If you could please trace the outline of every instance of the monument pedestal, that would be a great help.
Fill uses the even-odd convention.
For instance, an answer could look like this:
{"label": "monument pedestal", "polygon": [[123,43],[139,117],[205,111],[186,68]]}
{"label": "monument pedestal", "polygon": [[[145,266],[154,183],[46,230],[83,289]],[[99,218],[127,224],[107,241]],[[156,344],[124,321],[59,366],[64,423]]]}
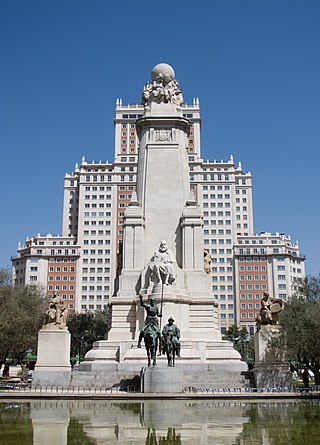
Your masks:
{"label": "monument pedestal", "polygon": [[142,368],[140,376],[141,380],[141,392],[148,393],[181,393],[183,388],[182,383],[182,369],[174,367],[150,367],[148,368]]}
{"label": "monument pedestal", "polygon": [[71,376],[70,353],[70,334],[67,328],[60,329],[56,326],[48,324],[43,326],[39,332],[38,339],[37,361],[36,364],[32,382],[33,386],[42,385],[69,386]]}
{"label": "monument pedestal", "polygon": [[279,332],[279,325],[262,325],[260,331],[255,334],[255,356],[254,375],[256,387],[261,388],[286,387],[290,386],[292,382],[292,375],[288,364],[285,359],[283,350],[279,350],[269,345],[272,337],[277,336]]}

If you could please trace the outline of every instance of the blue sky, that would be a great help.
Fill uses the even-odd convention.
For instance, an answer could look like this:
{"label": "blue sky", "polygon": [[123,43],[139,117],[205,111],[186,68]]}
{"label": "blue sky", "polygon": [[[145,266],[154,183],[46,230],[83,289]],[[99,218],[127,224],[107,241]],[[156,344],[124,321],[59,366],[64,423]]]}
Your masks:
{"label": "blue sky", "polygon": [[236,162],[241,161],[244,169],[253,174],[253,187],[255,231],[284,232],[299,241],[301,253],[307,255],[306,268],[307,274],[316,275],[320,272],[320,207],[319,203],[320,119],[320,2],[309,0],[213,0],[203,1],[176,0],[157,2],[144,1],[72,0],[0,0],[0,107],[1,199],[0,266],[10,265],[10,256],[16,253],[17,242],[37,233],[61,233],[63,186],[64,173],[73,171],[75,162],[80,162],[83,155],[89,160],[113,160],[113,115],[116,97],[121,97],[124,103],[140,103],[140,93],[154,65],[160,62],[170,63],[174,67],[187,103],[199,96],[202,115],[202,155],[204,159],[228,159],[232,153]]}

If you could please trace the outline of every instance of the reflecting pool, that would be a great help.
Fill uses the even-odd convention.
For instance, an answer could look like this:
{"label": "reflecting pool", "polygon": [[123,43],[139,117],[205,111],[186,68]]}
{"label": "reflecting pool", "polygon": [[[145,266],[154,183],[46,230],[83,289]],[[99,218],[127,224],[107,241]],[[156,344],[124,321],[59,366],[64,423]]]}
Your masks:
{"label": "reflecting pool", "polygon": [[170,400],[125,401],[47,400],[37,400],[23,401],[10,399],[0,401],[0,445],[91,445],[96,444],[169,445],[204,445],[208,444],[223,445],[286,445],[290,444],[305,445],[318,445],[320,441],[320,400],[286,400],[259,402],[252,401]]}

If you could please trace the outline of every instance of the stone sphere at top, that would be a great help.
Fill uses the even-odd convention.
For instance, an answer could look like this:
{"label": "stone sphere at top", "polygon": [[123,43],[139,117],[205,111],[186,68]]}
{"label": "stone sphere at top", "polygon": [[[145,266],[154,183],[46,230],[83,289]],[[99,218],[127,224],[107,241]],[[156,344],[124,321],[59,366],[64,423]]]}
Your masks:
{"label": "stone sphere at top", "polygon": [[164,63],[159,63],[161,64],[157,64],[152,70],[151,75],[152,81],[155,81],[157,78],[160,73],[163,77],[169,76],[172,80],[175,78],[175,73],[172,67],[168,64]]}

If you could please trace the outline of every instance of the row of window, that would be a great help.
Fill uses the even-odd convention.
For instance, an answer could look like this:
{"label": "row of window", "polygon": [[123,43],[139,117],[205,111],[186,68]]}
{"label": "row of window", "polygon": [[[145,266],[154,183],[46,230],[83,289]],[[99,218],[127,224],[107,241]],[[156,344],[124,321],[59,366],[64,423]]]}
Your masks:
{"label": "row of window", "polygon": [[254,277],[251,276],[253,275],[240,275],[240,280],[243,281],[245,280],[250,281],[253,279],[256,280],[267,280],[267,276],[265,275],[254,275]]}
{"label": "row of window", "polygon": [[58,275],[56,276],[50,276],[52,275],[48,276],[48,280],[51,281],[75,281],[75,277],[73,276],[62,276],[62,277]]}
{"label": "row of window", "polygon": [[204,194],[202,195],[203,199],[209,199],[210,196],[210,199],[217,199],[215,198],[220,199],[230,199],[230,194],[216,194],[218,195],[214,194]]}
{"label": "row of window", "polygon": [[[231,220],[210,220],[210,224],[213,225],[231,225]],[[205,220],[203,221],[204,225],[209,225],[209,220]]]}
{"label": "row of window", "polygon": [[[248,285],[241,284],[240,286],[240,290],[245,290],[245,289],[249,290],[253,290],[254,288],[252,284],[246,284]],[[262,284],[261,287],[262,290],[267,290],[267,285]]]}
{"label": "row of window", "polygon": [[265,271],[266,271],[266,266],[240,266],[239,269],[241,271],[246,271],[244,270],[250,271],[254,270],[255,271],[260,271],[258,270]]}
{"label": "row of window", "polygon": [[84,199],[88,200],[90,199],[95,200],[100,199],[98,200],[111,199],[112,197],[112,195],[92,195],[86,194],[84,197]]}
{"label": "row of window", "polygon": [[233,304],[229,304],[227,305],[223,303],[224,304],[220,304],[220,309],[223,310],[227,310],[225,309],[232,310],[233,310],[234,306]]}
{"label": "row of window", "polygon": [[[225,271],[230,272],[232,272],[232,267],[230,267],[230,266],[226,268],[222,266],[223,267],[219,267],[219,271],[220,273],[224,273]],[[212,267],[212,271],[213,273],[218,272],[218,267]]]}
{"label": "row of window", "polygon": [[68,263],[70,260],[70,263],[73,263],[77,260],[74,258],[56,258],[58,257],[54,258],[50,257],[49,260],[50,263],[55,263],[53,262],[59,263],[63,262],[64,263]]}
{"label": "row of window", "polygon": [[109,273],[110,271],[110,267],[106,267],[105,266],[104,271],[102,267],[96,267],[98,268],[93,267],[87,268],[88,267],[83,267],[82,270],[83,273],[89,273],[87,272],[93,273],[97,272],[98,273],[103,273],[101,272]]}
{"label": "row of window", "polygon": [[[92,295],[86,296],[88,295],[82,295],[81,298],[83,300],[88,300],[86,299],[93,300],[102,300],[102,295]],[[109,295],[104,295],[103,298],[104,300],[108,300],[109,299]]]}
{"label": "row of window", "polygon": [[111,235],[111,231],[109,230],[104,230],[106,231],[99,229],[101,230],[90,230],[90,232],[89,234],[89,230],[84,230],[83,233],[84,236],[89,235],[95,236],[98,235]]}
{"label": "row of window", "polygon": [[84,213],[84,217],[98,217],[96,216],[102,217],[106,216],[107,217],[111,217],[111,212],[96,212],[96,211],[89,213],[91,212],[85,211]]}
{"label": "row of window", "polygon": [[234,318],[234,314],[232,313],[227,314],[223,313],[221,313],[220,316],[221,319],[227,319],[225,318],[232,319]]}
{"label": "row of window", "polygon": [[88,244],[92,245],[96,245],[96,244],[100,245],[107,244],[105,245],[109,245],[111,244],[111,240],[110,239],[100,240],[102,239],[96,240],[92,239],[90,240],[84,240],[83,243],[84,245],[88,245]]}
{"label": "row of window", "polygon": [[123,157],[120,158],[121,162],[134,162],[136,161],[136,157],[132,156],[133,157],[129,156],[128,158],[126,157],[121,156]]}
{"label": "row of window", "polygon": [[232,291],[233,290],[233,286],[232,285],[228,286],[223,285],[217,286],[218,285],[213,285],[212,288],[213,291],[226,291],[227,288],[228,291]]}
{"label": "row of window", "polygon": [[[227,230],[221,229],[217,230],[215,229],[211,229],[210,232],[211,235],[222,235],[226,234],[227,235],[231,235],[232,232],[231,229],[225,229]],[[208,229],[204,229],[203,233],[205,234],[203,235],[209,235],[209,231]]]}
{"label": "row of window", "polygon": [[[216,262],[223,263],[232,263],[232,259],[231,257],[223,258],[225,257],[216,258],[212,257],[214,258],[211,258],[212,263],[218,263]],[[217,253],[217,249],[210,249],[210,253],[212,254],[216,254]]]}
{"label": "row of window", "polygon": [[[203,185],[202,189],[205,191],[208,190],[230,190],[230,186],[229,185],[225,185],[224,187],[221,185],[216,186],[214,185],[206,186],[208,185]],[[230,197],[230,195],[227,196]],[[225,196],[226,198],[226,195]]]}
{"label": "row of window", "polygon": [[241,317],[242,319],[247,318],[252,318],[250,319],[258,317],[260,315],[259,312],[253,313],[254,312],[250,312],[247,314],[243,312],[242,314],[241,312]]}
{"label": "row of window", "polygon": [[91,206],[89,203],[85,203],[84,208],[88,209],[88,208],[92,207],[90,208],[111,208],[112,204],[110,203],[99,203],[99,205],[96,204],[98,203],[91,203]]}
{"label": "row of window", "polygon": [[[68,285],[62,285],[61,288],[62,291],[67,291],[69,286],[69,290],[71,291],[74,291],[75,289],[74,285],[66,286]],[[49,292],[50,291],[54,290],[54,286],[53,285],[49,285],[48,288]],[[60,290],[60,285],[56,285],[55,288],[55,290]],[[73,295],[71,295],[71,299],[73,299]]]}
{"label": "row of window", "polygon": [[259,309],[260,307],[260,303],[254,303],[256,304],[250,303],[241,303],[241,309],[255,309],[253,308]]}
{"label": "row of window", "polygon": [[[54,267],[50,266],[49,268],[49,272],[55,272],[53,271],[59,272],[63,271],[64,272],[73,272],[75,271],[75,267],[73,266],[69,267],[65,266],[62,268],[59,266],[56,267],[54,271]],[[35,268],[31,267],[31,271],[32,270]],[[37,269],[36,267],[35,269]]]}
{"label": "row of window", "polygon": [[95,305],[91,304],[87,305],[83,304],[81,306],[81,310],[83,311],[87,311],[87,310],[91,311],[97,309],[97,310],[101,310],[107,308],[108,305],[101,305],[99,304]]}
{"label": "row of window", "polygon": [[[253,294],[249,293],[250,294],[242,294],[240,295],[240,299],[253,299]],[[262,297],[260,293],[258,293],[254,295],[254,298],[260,300]],[[259,286],[258,284],[257,289],[255,285],[255,290],[259,290],[260,289],[260,285]]]}
{"label": "row of window", "polygon": [[104,290],[105,291],[109,291],[109,285],[102,286],[100,285],[95,286],[93,285],[88,286],[84,285],[86,286],[82,286],[82,291],[100,291]]}
{"label": "row of window", "polygon": [[[96,186],[85,186],[85,191],[98,191],[98,187]],[[99,186],[99,191],[111,191],[112,189],[112,187],[110,186]],[[74,192],[69,192],[72,193]]]}
{"label": "row of window", "polygon": [[105,175],[86,175],[86,182],[97,182],[99,181],[104,182],[105,180]]}
{"label": "row of window", "polygon": [[84,249],[83,251],[83,255],[89,255],[87,254],[93,255],[97,254],[100,255],[104,255],[102,254],[109,255],[110,255],[110,249],[104,249],[106,250],[100,249],[92,249],[89,251],[88,249]]}
{"label": "row of window", "polygon": [[83,225],[86,226],[92,225],[93,226],[99,225],[100,226],[106,225],[109,226],[111,225],[111,221],[107,221],[99,220],[97,225],[97,221],[93,220],[89,221],[91,220],[85,220],[84,222],[83,220]]}
{"label": "row of window", "polygon": [[48,244],[55,246],[57,245],[64,246],[70,246],[72,244],[76,244],[76,242],[74,240],[73,242],[69,241],[62,241],[58,242],[56,241],[52,241],[52,243],[50,243],[47,241],[35,241],[34,245],[40,245],[42,246]]}
{"label": "row of window", "polygon": [[[226,295],[225,294],[221,294],[220,297],[218,294],[214,294],[214,298],[217,300],[221,299],[219,300],[225,301],[227,298],[229,301],[233,301],[233,294],[228,294],[226,299]],[[228,287],[230,287],[229,285]],[[232,286],[231,287],[232,289]]]}
{"label": "row of window", "polygon": [[[215,238],[211,239],[211,244],[221,244],[219,245],[226,244],[232,244],[232,240],[230,239],[218,239],[218,240]],[[209,244],[210,239],[204,239],[204,244]]]}
{"label": "row of window", "polygon": [[223,275],[215,276],[214,274],[212,277],[212,281],[214,282],[219,280],[220,281],[233,281],[233,277],[231,276],[227,276],[227,277]]}
{"label": "row of window", "polygon": [[240,257],[239,260],[241,262],[245,262],[243,261],[250,262],[260,262],[258,261],[262,262],[266,262],[266,257]]}

